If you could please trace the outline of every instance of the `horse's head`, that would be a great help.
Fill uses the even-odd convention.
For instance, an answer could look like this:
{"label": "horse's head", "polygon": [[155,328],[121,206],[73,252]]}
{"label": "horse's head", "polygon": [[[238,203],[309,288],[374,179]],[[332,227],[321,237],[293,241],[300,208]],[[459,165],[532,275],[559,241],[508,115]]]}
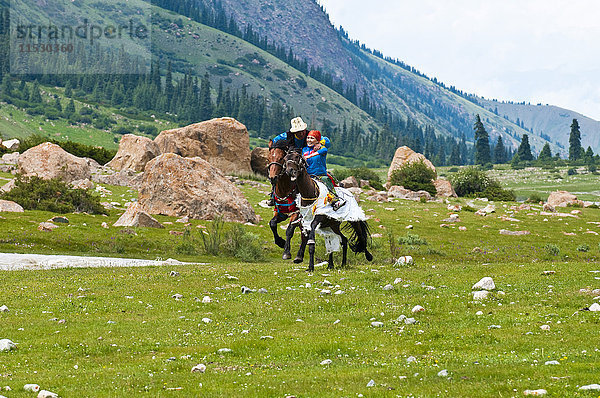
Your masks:
{"label": "horse's head", "polygon": [[291,151],[286,154],[283,160],[285,165],[285,173],[289,175],[291,180],[294,181],[300,176],[302,172],[306,170],[306,161],[300,152],[296,151]]}
{"label": "horse's head", "polygon": [[273,184],[279,176],[284,173],[284,169],[283,160],[285,156],[285,151],[283,148],[273,147],[270,143],[269,148],[269,152],[268,159],[269,163],[268,168],[268,176]]}

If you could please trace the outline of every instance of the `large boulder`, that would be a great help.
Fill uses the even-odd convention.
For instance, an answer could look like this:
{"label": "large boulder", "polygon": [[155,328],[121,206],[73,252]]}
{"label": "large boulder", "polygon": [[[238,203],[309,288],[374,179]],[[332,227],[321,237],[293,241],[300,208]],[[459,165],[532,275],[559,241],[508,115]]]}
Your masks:
{"label": "large boulder", "polygon": [[24,212],[24,210],[22,206],[15,202],[6,200],[0,200],[0,212]]}
{"label": "large boulder", "polygon": [[35,175],[41,178],[46,179],[59,178],[66,182],[71,182],[76,180],[89,179],[91,176],[89,163],[84,159],[77,157],[67,152],[57,145],[52,143],[46,142],[29,149],[20,155],[18,159],[18,171],[25,176],[31,176]]}
{"label": "large boulder", "polygon": [[260,175],[267,176],[267,178],[269,173],[268,170],[269,159],[268,158],[269,152],[268,148],[257,147],[252,150],[251,155],[251,167],[253,172]]}
{"label": "large boulder", "polygon": [[92,177],[92,181],[99,183],[111,185],[124,186],[132,188],[138,190],[141,188],[143,173],[137,173],[130,169],[124,169],[115,173],[105,174],[94,174]]}
{"label": "large boulder", "polygon": [[406,146],[402,146],[397,149],[388,171],[388,175],[387,182],[389,183],[393,172],[403,166],[404,164],[416,162],[423,160],[426,166],[435,172],[436,170],[432,163],[423,155],[414,151]]}
{"label": "large boulder", "polygon": [[576,195],[572,194],[567,191],[557,191],[550,193],[547,203],[548,205],[556,207],[565,207],[568,205],[579,205],[583,206],[583,202],[577,199]]}
{"label": "large boulder", "polygon": [[143,171],[147,162],[161,154],[158,145],[152,140],[150,138],[138,136],[131,134],[126,134],[121,138],[118,151],[115,156],[107,165],[108,166],[116,170],[130,169],[136,171]]}
{"label": "large boulder", "polygon": [[436,196],[441,197],[457,197],[457,195],[454,190],[450,182],[451,181],[438,179],[434,181],[434,185],[436,189],[437,193]]}
{"label": "large boulder", "polygon": [[206,161],[198,157],[187,158],[171,153],[165,153],[150,161],[146,166],[139,195],[139,201],[141,208],[151,214],[161,214],[179,217],[186,216],[197,219],[214,219],[221,215],[225,221],[252,222],[259,222],[252,207],[235,184],[228,180],[221,171]]}
{"label": "large boulder", "polygon": [[343,188],[359,187],[359,183],[357,179],[353,176],[350,176],[340,182],[340,186],[345,187]]}
{"label": "large boulder", "polygon": [[174,153],[183,157],[201,157],[224,173],[251,173],[252,169],[250,164],[251,156],[249,146],[249,136],[246,128],[243,124],[232,118],[224,117],[198,123],[175,129],[162,131],[155,139],[161,153]]}

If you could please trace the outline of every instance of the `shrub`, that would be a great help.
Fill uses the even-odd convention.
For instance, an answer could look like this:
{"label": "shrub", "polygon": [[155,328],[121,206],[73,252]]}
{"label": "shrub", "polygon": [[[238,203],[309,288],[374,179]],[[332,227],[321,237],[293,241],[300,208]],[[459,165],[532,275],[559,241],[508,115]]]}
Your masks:
{"label": "shrub", "polygon": [[240,225],[236,223],[228,232],[226,236],[226,250],[229,254],[238,259],[245,262],[255,262],[262,261],[264,257],[262,246],[259,236],[253,233],[249,232]]}
{"label": "shrub", "polygon": [[549,254],[553,256],[558,256],[560,252],[560,250],[558,246],[554,244],[547,244],[543,246],[543,249]]}
{"label": "shrub", "polygon": [[539,194],[535,193],[532,193],[526,201],[526,202],[531,203],[538,203],[542,201],[542,199]]}
{"label": "shrub", "polygon": [[100,203],[100,198],[92,195],[86,191],[81,189],[72,189],[65,183],[58,178],[47,180],[42,179],[36,176],[28,177],[17,175],[15,182],[15,187],[10,191],[0,195],[0,198],[13,201],[17,203],[27,210],[37,210],[48,211],[57,213],[86,212],[92,214],[108,214],[106,210]]}
{"label": "shrub", "polygon": [[503,189],[498,181],[490,177],[483,171],[476,167],[470,166],[462,169],[451,177],[451,182],[458,196],[462,196],[473,197],[477,196],[486,197],[491,200],[506,201],[514,201],[516,198],[513,191]]}
{"label": "shrub", "polygon": [[588,252],[590,249],[589,245],[585,244],[580,244],[582,245],[577,246],[576,250],[582,252]]}
{"label": "shrub", "polygon": [[208,231],[202,231],[203,233],[201,235],[204,251],[205,253],[210,255],[217,256],[220,252],[221,247],[223,240],[223,230],[224,224],[222,216],[217,216],[219,217],[215,218],[208,228],[207,227]]}
{"label": "shrub", "polygon": [[448,171],[448,172],[453,173],[458,172],[459,170],[459,168],[457,167],[451,167]]}
{"label": "shrub", "polygon": [[412,234],[408,231],[404,237],[399,237],[397,242],[401,245],[409,245],[413,246],[424,245],[428,245],[427,241],[416,234]]}
{"label": "shrub", "polygon": [[390,181],[392,185],[399,185],[412,191],[424,190],[428,192],[433,196],[436,196],[437,191],[432,181],[436,178],[436,173],[432,170],[421,160],[421,161],[409,163],[403,165],[392,173]]}
{"label": "shrub", "polygon": [[569,168],[567,171],[567,175],[569,176],[573,175],[577,175],[577,172],[575,168]]}
{"label": "shrub", "polygon": [[191,236],[191,232],[189,228],[186,228],[182,237],[182,241],[175,247],[175,251],[177,254],[190,255],[196,255],[196,247],[194,239]]}

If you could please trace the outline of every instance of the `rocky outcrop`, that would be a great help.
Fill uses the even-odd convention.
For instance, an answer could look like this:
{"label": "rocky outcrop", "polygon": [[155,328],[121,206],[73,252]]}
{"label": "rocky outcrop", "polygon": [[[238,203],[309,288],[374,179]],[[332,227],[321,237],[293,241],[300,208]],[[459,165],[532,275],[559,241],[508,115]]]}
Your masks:
{"label": "rocky outcrop", "polygon": [[225,117],[202,122],[176,129],[162,131],[155,139],[161,153],[173,153],[185,157],[200,157],[224,173],[248,173],[252,171],[250,163],[251,158],[249,146],[249,136],[246,127],[235,119]]}
{"label": "rocky outcrop", "polygon": [[422,190],[418,191],[412,191],[405,188],[401,186],[391,186],[387,193],[389,197],[408,200],[419,201],[423,198],[428,201],[433,199],[431,195],[426,191]]}
{"label": "rocky outcrop", "polygon": [[401,167],[405,164],[410,163],[417,162],[422,160],[425,164],[428,167],[435,172],[436,170],[432,163],[423,155],[415,152],[407,146],[402,146],[397,149],[388,171],[388,176],[387,180],[389,184],[391,176],[393,172]]}
{"label": "rocky outcrop", "polygon": [[340,182],[340,186],[344,187],[345,188],[359,187],[359,183],[357,179],[353,176],[350,176]]}
{"label": "rocky outcrop", "polygon": [[268,158],[269,152],[268,148],[257,147],[252,150],[251,155],[251,168],[254,173],[268,177],[268,166],[269,162]]}
{"label": "rocky outcrop", "polygon": [[134,202],[130,204],[125,212],[113,225],[117,227],[141,227],[160,228],[164,228],[164,226],[154,218],[150,215],[141,209],[138,202]]}
{"label": "rocky outcrop", "polygon": [[94,187],[94,183],[87,179],[82,179],[84,180],[76,180],[72,182],[71,181],[71,186],[75,189],[80,189],[84,190],[93,189]]}
{"label": "rocky outcrop", "polygon": [[0,191],[4,193],[4,192],[8,192],[14,188],[16,184],[15,183],[15,179],[11,179],[10,181],[0,187]]}
{"label": "rocky outcrop", "polygon": [[556,207],[565,207],[569,205],[583,206],[583,202],[577,199],[575,195],[570,193],[566,191],[556,191],[551,193],[550,194],[547,203],[548,205]]}
{"label": "rocky outcrop", "polygon": [[31,176],[35,175],[41,178],[46,179],[59,178],[66,182],[70,182],[83,179],[89,179],[91,175],[89,163],[84,159],[77,157],[65,151],[58,145],[47,142],[29,149],[20,155],[18,159],[18,170],[25,176]]}
{"label": "rocky outcrop", "polygon": [[454,190],[450,182],[451,181],[438,179],[434,181],[434,185],[436,189],[437,193],[436,196],[441,197],[457,197],[457,195]]}
{"label": "rocky outcrop", "polygon": [[139,195],[139,201],[141,208],[151,214],[161,214],[179,217],[186,216],[197,219],[214,219],[220,215],[226,221],[251,222],[255,223],[259,221],[253,209],[241,192],[232,182],[227,179],[221,171],[206,161],[198,157],[192,158],[187,158],[171,153],[165,153],[150,161],[146,166]]}
{"label": "rocky outcrop", "polygon": [[6,200],[0,200],[0,212],[24,212],[24,209],[20,205],[15,202]]}
{"label": "rocky outcrop", "polygon": [[130,169],[136,171],[143,171],[146,164],[152,159],[161,154],[157,144],[152,140],[150,138],[138,136],[131,134],[126,134],[121,138],[118,151],[114,158],[106,165],[116,170]]}

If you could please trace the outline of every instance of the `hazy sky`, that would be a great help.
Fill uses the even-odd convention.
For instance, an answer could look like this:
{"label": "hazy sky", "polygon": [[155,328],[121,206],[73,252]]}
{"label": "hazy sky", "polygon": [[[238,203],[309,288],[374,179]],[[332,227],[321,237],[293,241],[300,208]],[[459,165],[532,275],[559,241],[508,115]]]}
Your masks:
{"label": "hazy sky", "polygon": [[492,99],[520,101],[557,105],[579,112],[600,121],[600,1],[590,0],[319,0],[328,12],[335,26],[343,25],[353,39],[357,39],[371,48],[380,50],[386,55],[403,61],[432,77],[436,77],[448,85]]}

